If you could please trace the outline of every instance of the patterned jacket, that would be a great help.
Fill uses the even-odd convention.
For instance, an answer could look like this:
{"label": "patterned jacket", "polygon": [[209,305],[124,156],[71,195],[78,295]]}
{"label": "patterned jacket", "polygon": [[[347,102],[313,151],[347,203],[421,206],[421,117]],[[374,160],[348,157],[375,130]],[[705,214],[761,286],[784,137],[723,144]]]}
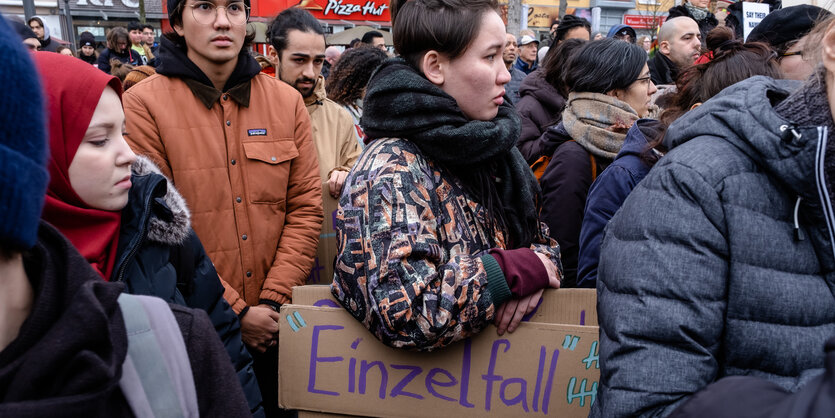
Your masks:
{"label": "patterned jacket", "polygon": [[[414,143],[403,139],[378,139],[368,145],[346,181],[336,218],[338,250],[332,292],[344,307],[388,346],[430,350],[442,347],[479,332],[491,322],[497,306],[489,280],[504,280],[500,269],[496,275],[486,254],[492,248],[505,248],[505,237],[501,231],[489,228],[486,209],[466,196],[459,181],[446,169],[424,157]],[[559,266],[559,246],[548,237],[547,228],[542,223],[542,240],[530,248],[536,252],[546,254]]]}

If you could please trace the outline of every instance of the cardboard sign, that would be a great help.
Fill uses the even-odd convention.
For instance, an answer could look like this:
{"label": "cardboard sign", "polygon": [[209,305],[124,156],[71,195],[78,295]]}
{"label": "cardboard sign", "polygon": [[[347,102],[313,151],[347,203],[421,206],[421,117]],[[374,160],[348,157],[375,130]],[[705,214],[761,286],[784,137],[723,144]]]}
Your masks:
{"label": "cardboard sign", "polygon": [[[527,322],[541,322],[559,324],[597,326],[596,293],[595,289],[546,289],[540,302],[535,310],[523,319]],[[321,285],[293,286],[292,304],[325,307],[341,307],[330,291],[330,286]]]}
{"label": "cardboard sign", "polygon": [[751,32],[769,13],[769,5],[765,3],[757,3],[745,2],[742,4],[743,8],[743,19],[744,39],[746,40]]}
{"label": "cardboard sign", "polygon": [[327,182],[323,182],[323,208],[324,216],[320,234],[316,257],[310,274],[307,280],[306,284],[317,284],[328,285],[332,283],[334,271],[334,261],[337,254],[337,248],[335,224],[338,201],[327,192],[328,188]]}
{"label": "cardboard sign", "polygon": [[[403,417],[420,415],[485,416],[526,416],[551,415],[563,417],[586,417],[596,397],[598,374],[598,327],[526,322],[513,333],[499,336],[491,325],[477,336],[430,353],[391,348],[384,345],[343,309],[289,304],[282,306],[280,323],[279,402],[283,408],[354,415]],[[575,303],[575,308],[594,309],[594,305],[582,307]]]}

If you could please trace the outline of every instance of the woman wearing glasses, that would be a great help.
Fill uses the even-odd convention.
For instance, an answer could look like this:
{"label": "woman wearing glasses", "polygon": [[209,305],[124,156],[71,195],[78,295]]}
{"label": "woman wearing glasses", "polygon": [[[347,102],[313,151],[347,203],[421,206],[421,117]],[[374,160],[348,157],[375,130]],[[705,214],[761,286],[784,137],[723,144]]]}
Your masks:
{"label": "woman wearing glasses", "polygon": [[588,190],[595,178],[611,163],[622,147],[628,130],[640,118],[649,115],[650,97],[657,89],[650,79],[646,52],[637,45],[612,39],[589,42],[573,55],[564,74],[565,82],[571,89],[561,123],[546,130],[540,138],[545,155],[552,156],[540,180],[543,197],[541,217],[549,226],[551,235],[560,245],[565,276],[561,287],[576,287],[579,236]]}

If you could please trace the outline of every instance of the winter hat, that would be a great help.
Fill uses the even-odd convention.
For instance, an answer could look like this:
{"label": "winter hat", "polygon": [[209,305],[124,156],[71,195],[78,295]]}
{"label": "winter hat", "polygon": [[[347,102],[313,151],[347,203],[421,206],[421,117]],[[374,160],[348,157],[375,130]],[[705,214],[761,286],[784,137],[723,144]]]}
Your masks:
{"label": "winter hat", "polygon": [[95,38],[93,34],[87,31],[85,31],[80,34],[79,41],[79,48],[83,47],[84,46],[90,46],[95,47],[96,43]]}
{"label": "winter hat", "polygon": [[771,12],[753,29],[747,38],[747,42],[764,42],[779,50],[785,44],[798,40],[810,32],[817,22],[832,15],[829,11],[816,6],[808,5],[799,5],[785,8]]}
{"label": "winter hat", "polygon": [[0,16],[0,56],[4,57],[4,65],[0,67],[0,79],[4,80],[0,105],[0,220],[0,240],[22,248],[30,248],[36,244],[38,227],[48,181],[46,165],[47,156],[45,107],[37,71],[30,56],[4,18]]}
{"label": "winter hat", "polygon": [[37,36],[31,28],[27,25],[25,23],[13,20],[7,21],[7,22],[20,38],[22,40],[33,38],[37,38]]}
{"label": "winter hat", "polygon": [[[180,3],[185,2],[185,0],[167,0],[167,11],[169,19],[172,23],[173,26],[173,23],[172,14],[174,10],[176,10]],[[246,6],[250,8],[250,0],[243,0]]]}

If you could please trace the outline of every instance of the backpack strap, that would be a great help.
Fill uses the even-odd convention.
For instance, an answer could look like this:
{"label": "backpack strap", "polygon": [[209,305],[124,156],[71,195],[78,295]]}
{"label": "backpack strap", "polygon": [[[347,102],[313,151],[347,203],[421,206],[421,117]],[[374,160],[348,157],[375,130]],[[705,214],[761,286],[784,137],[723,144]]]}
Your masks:
{"label": "backpack strap", "polygon": [[118,299],[125,323],[128,340],[128,351],[123,367],[120,387],[127,401],[137,418],[154,417],[186,418],[199,416],[195,386],[187,351],[177,322],[167,303],[155,297],[133,295],[122,293]]}

